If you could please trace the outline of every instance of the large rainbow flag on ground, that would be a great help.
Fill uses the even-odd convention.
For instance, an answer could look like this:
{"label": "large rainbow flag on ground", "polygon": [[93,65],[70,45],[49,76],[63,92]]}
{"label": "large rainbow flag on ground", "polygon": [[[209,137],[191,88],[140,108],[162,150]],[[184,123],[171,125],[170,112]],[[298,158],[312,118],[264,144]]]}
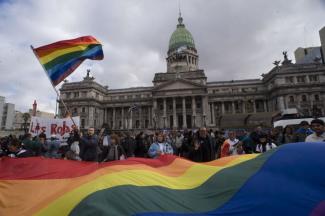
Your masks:
{"label": "large rainbow flag on ground", "polygon": [[102,45],[94,37],[90,36],[85,36],[74,39],[59,41],[54,43],[36,48],[32,48],[36,56],[46,72],[54,86],[55,86],[65,79],[68,76],[86,59],[98,60],[102,60],[104,56],[102,49]]}
{"label": "large rainbow flag on ground", "polygon": [[325,215],[325,143],[298,143],[285,145],[260,155],[247,155],[227,157],[207,163],[194,163],[181,158],[170,156],[163,156],[158,159],[145,159],[131,158],[127,160],[101,164],[39,158],[13,159],[4,157],[0,162],[0,215],[95,215],[136,215],[140,216],[155,215],[221,215],[242,216],[307,215],[316,216]]}

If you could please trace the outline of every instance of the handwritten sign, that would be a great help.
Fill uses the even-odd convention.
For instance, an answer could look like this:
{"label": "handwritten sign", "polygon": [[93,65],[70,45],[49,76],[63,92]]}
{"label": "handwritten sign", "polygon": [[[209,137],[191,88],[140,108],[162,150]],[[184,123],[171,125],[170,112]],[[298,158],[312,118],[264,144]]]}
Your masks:
{"label": "handwritten sign", "polygon": [[57,138],[62,139],[68,137],[70,132],[75,128],[79,128],[80,124],[80,117],[73,117],[74,123],[72,122],[71,118],[57,119],[46,118],[38,117],[33,116],[31,120],[29,131],[33,136],[37,136],[43,132],[45,133],[48,138],[52,135],[55,134]]}

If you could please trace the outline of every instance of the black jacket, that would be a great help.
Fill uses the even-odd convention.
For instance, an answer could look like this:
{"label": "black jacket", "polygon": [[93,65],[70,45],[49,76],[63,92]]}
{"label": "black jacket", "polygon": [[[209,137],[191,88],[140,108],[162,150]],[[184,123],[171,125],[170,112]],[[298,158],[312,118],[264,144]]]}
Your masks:
{"label": "black jacket", "polygon": [[80,147],[80,153],[79,155],[82,160],[87,161],[98,161],[98,156],[99,154],[98,149],[99,151],[98,144],[98,139],[96,135],[90,136],[86,135],[81,138]]}
{"label": "black jacket", "polygon": [[111,145],[109,146],[108,147],[108,151],[106,156],[104,160],[103,160],[104,162],[109,161],[120,160],[120,158],[123,154],[126,160],[127,157],[126,154],[122,146],[120,145],[116,145],[116,146]]}
{"label": "black jacket", "polygon": [[200,145],[202,149],[203,158],[203,162],[208,162],[216,159],[216,154],[215,147],[212,141],[211,140],[211,139],[208,135],[204,138],[200,137],[198,138]]}
{"label": "black jacket", "polygon": [[133,157],[135,153],[135,140],[131,137],[126,137],[122,140],[121,144],[125,152],[127,157]]}

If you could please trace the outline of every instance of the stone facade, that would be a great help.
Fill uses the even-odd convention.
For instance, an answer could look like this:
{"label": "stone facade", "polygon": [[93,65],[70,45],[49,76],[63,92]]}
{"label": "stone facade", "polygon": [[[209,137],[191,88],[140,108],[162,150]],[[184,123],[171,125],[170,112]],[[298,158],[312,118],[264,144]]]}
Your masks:
{"label": "stone facade", "polygon": [[[282,110],[289,108],[296,108],[306,115],[311,115],[316,112],[324,116],[325,98],[325,65],[320,63],[300,64],[293,64],[286,57],[282,64],[277,64],[271,71],[262,75],[262,79],[255,79],[208,82],[204,70],[198,69],[198,54],[192,37],[186,29],[180,18],[179,23],[170,40],[169,49],[167,53],[167,73],[155,73],[152,86],[121,89],[111,89],[96,82],[94,78],[89,75],[89,71],[83,81],[70,83],[65,81],[60,90],[62,99],[66,102],[73,116],[79,115],[81,119],[81,128],[92,126],[99,128],[105,125],[114,130],[173,128],[195,128],[203,126],[217,128],[246,128],[260,125],[271,126],[271,120],[272,116]],[[64,116],[64,108],[61,102],[59,108],[60,113]]]}

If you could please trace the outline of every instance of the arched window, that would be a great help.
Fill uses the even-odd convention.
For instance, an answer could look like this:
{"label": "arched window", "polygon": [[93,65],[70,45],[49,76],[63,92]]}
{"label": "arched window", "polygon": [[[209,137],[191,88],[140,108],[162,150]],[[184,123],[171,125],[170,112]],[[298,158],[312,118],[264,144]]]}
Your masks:
{"label": "arched window", "polygon": [[315,95],[314,96],[315,101],[319,101],[319,95],[317,94]]}
{"label": "arched window", "polygon": [[289,102],[293,103],[294,101],[294,96],[289,96]]}
{"label": "arched window", "polygon": [[307,100],[307,96],[306,95],[302,95],[301,98],[303,102],[306,102]]}

